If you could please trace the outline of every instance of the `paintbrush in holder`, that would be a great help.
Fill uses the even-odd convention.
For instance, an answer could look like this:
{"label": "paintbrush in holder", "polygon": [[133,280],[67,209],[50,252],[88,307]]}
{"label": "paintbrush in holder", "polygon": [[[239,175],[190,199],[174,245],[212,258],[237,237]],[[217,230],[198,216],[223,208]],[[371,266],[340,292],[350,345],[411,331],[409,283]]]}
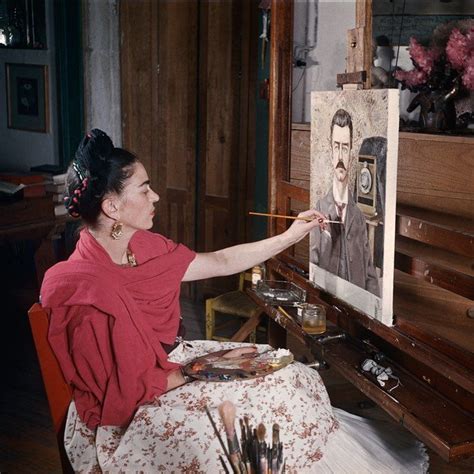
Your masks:
{"label": "paintbrush in holder", "polygon": [[[219,413],[225,428],[226,436],[228,445],[227,449],[207,407],[206,412],[217,435],[226,457],[220,456],[219,458],[225,472],[229,472],[245,474],[282,474],[285,470],[285,461],[283,457],[283,446],[280,440],[280,428],[278,424],[272,425],[272,441],[271,445],[266,443],[266,429],[263,423],[260,423],[257,428],[253,428],[249,421],[248,417],[239,420],[241,435],[240,444],[239,442],[235,426],[235,407],[230,401],[225,401],[218,408]],[[226,466],[225,457],[230,465],[230,469]]]}
{"label": "paintbrush in holder", "polygon": [[245,466],[242,465],[242,457],[236,430],[235,429],[235,406],[229,401],[224,401],[218,408],[218,410],[225,428],[228,445],[229,456],[234,472],[245,472]]}

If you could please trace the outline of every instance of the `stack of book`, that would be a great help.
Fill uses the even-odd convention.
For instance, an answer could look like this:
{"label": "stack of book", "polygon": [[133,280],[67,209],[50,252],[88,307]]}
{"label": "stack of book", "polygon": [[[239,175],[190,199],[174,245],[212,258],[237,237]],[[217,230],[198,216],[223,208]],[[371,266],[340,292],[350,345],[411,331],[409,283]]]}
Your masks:
{"label": "stack of book", "polygon": [[20,199],[24,197],[26,198],[41,197],[46,195],[45,185],[47,180],[43,175],[31,173],[11,172],[0,172],[0,183],[1,181],[0,191],[2,195],[16,197]]}
{"label": "stack of book", "polygon": [[66,215],[67,213],[64,203],[64,198],[66,174],[64,172],[64,168],[54,165],[39,165],[41,166],[32,167],[30,171],[41,172],[47,181],[45,185],[45,191],[53,198],[55,216],[59,216]]}
{"label": "stack of book", "polygon": [[52,181],[45,186],[46,192],[51,194],[53,201],[55,205],[55,216],[66,215],[66,209],[64,205],[64,201],[65,185],[66,174],[60,174],[51,177]]}

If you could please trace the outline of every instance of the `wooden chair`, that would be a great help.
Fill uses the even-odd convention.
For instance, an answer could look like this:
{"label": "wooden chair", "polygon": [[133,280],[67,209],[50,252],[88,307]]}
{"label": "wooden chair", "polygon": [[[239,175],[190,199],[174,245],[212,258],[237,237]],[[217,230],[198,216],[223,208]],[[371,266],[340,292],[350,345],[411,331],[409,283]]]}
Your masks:
{"label": "wooden chair", "polygon": [[[230,338],[216,335],[216,330],[222,329],[229,324],[228,322],[216,327],[216,313],[221,313],[231,317],[247,319],[257,319],[263,312],[261,308],[246,294],[244,289],[246,281],[251,281],[251,272],[241,272],[239,279],[239,289],[206,300],[206,339],[222,341],[237,340],[234,337]],[[256,342],[256,324],[249,336],[249,340],[252,344]]]}
{"label": "wooden chair", "polygon": [[49,320],[47,312],[37,303],[32,306],[28,312],[30,324],[38,356],[41,371],[48,401],[54,429],[57,439],[59,451],[63,472],[68,473],[74,472],[71,466],[66,453],[63,440],[65,424],[68,408],[72,398],[72,392],[71,388],[65,380],[58,362],[47,339],[49,326]]}

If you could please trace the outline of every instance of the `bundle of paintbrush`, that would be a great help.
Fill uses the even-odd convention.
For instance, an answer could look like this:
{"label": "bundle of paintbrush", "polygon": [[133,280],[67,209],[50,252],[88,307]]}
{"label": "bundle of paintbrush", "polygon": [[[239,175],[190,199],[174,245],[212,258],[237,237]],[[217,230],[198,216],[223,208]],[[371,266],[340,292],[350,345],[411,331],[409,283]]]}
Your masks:
{"label": "bundle of paintbrush", "polygon": [[272,441],[271,445],[266,443],[266,431],[265,426],[261,423],[255,428],[250,425],[248,417],[240,420],[241,438],[239,442],[235,426],[235,407],[230,401],[225,401],[218,408],[219,413],[223,422],[225,429],[227,441],[227,448],[208,409],[206,406],[206,412],[208,416],[225,454],[225,459],[221,455],[220,460],[225,473],[231,472],[239,474],[277,474],[284,473],[285,469],[285,461],[283,458],[283,449],[279,434],[279,424],[274,424],[272,428]]}

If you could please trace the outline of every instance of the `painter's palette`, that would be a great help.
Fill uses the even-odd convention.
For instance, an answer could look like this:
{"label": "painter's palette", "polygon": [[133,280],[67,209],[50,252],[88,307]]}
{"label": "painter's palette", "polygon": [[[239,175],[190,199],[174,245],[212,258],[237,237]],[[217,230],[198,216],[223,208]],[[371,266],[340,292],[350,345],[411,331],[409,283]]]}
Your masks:
{"label": "painter's palette", "polygon": [[198,380],[225,382],[229,381],[250,379],[267,375],[285,367],[294,361],[293,353],[285,349],[279,349],[277,350],[271,350],[260,353],[245,354],[236,358],[225,358],[224,356],[227,351],[219,351],[204,355],[187,364],[184,368],[186,374]]}

